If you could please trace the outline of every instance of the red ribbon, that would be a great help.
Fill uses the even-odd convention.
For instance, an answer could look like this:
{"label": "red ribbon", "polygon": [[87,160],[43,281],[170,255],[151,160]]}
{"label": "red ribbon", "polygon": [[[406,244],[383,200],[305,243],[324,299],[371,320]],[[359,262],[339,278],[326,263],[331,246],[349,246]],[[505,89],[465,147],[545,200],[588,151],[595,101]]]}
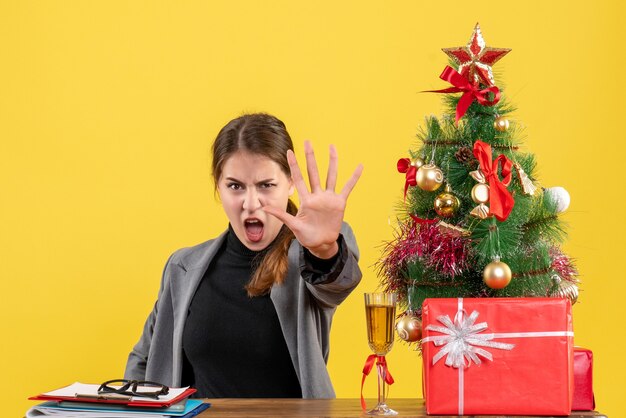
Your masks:
{"label": "red ribbon", "polygon": [[[478,160],[480,165],[480,169],[488,181],[490,190],[489,194],[490,212],[501,222],[507,219],[514,206],[514,199],[506,187],[511,183],[512,173],[512,163],[506,156],[502,154],[492,161],[492,151],[490,145],[478,139],[474,145],[473,153]],[[498,176],[498,167],[502,162],[501,173],[503,178],[501,181]]]}
{"label": "red ribbon", "polygon": [[[471,104],[475,100],[484,106],[494,106],[500,99],[500,92],[498,88],[494,86],[479,90],[478,86],[471,83],[466,78],[449,66],[446,66],[440,76],[440,79],[447,81],[455,87],[439,90],[431,90],[426,92],[449,93],[463,92],[456,108],[456,123],[464,115]],[[494,93],[494,99],[490,100],[486,97],[489,92]]]}
{"label": "red ribbon", "polygon": [[380,356],[375,354],[371,354],[367,359],[364,366],[361,387],[361,402],[362,410],[366,412],[366,403],[363,396],[363,390],[364,382],[366,378],[370,373],[374,365],[382,367],[383,371],[384,381],[390,385],[394,383],[394,380],[387,368],[385,356]]}
{"label": "red ribbon", "polygon": [[406,178],[404,190],[404,197],[406,200],[406,194],[409,186],[416,186],[417,184],[416,179],[416,175],[418,168],[411,164],[410,158],[400,158],[397,163],[397,168],[398,172],[402,173],[406,173]]}

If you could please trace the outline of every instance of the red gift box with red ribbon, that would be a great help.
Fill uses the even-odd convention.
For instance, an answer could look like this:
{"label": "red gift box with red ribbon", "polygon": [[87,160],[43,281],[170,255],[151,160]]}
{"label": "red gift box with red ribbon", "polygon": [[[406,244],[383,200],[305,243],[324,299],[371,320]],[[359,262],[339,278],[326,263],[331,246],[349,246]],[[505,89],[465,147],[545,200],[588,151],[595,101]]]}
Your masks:
{"label": "red gift box with red ribbon", "polygon": [[426,409],[428,414],[479,415],[569,415],[571,410],[573,387],[573,332],[571,306],[569,299],[553,298],[467,298],[449,299],[425,299],[422,312],[423,330],[422,351],[424,367]]}
{"label": "red gift box with red ribbon", "polygon": [[581,347],[574,347],[574,390],[572,406],[572,410],[577,411],[589,411],[595,409],[595,402],[593,390],[592,367],[593,357],[592,351]]}

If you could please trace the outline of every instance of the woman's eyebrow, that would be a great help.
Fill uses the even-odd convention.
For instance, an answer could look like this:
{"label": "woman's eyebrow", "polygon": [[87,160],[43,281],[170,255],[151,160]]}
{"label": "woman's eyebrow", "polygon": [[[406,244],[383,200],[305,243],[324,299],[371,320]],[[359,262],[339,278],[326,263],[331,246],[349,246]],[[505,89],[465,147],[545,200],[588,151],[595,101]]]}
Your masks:
{"label": "woman's eyebrow", "polygon": [[273,178],[269,178],[267,179],[261,180],[256,183],[256,184],[260,184],[271,183],[277,181]]}
{"label": "woman's eyebrow", "polygon": [[[260,180],[255,183],[256,185],[267,183],[276,182],[276,180],[272,177],[269,178]],[[241,183],[243,184],[244,182],[233,177],[227,176],[229,177],[225,177],[225,180],[230,181]]]}

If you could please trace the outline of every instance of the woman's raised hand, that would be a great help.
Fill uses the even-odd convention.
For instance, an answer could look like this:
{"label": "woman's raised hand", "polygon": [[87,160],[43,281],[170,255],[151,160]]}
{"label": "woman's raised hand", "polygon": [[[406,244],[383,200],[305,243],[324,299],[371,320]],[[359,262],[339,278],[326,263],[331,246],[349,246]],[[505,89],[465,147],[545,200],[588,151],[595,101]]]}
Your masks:
{"label": "woman's raised hand", "polygon": [[294,234],[297,240],[314,255],[323,259],[329,259],[338,252],[337,239],[340,232],[348,197],[356,184],[363,170],[363,166],[359,164],[340,192],[336,194],[335,189],[337,181],[338,163],[337,153],[334,146],[330,145],[330,158],[325,188],[321,185],[319,173],[312,145],[305,140],[305,152],[310,188],[309,192],[294,154],[290,149],[287,153],[287,158],[290,166],[293,182],[299,196],[300,202],[298,213],[294,216],[285,211],[274,207],[264,206],[263,210],[281,220]]}

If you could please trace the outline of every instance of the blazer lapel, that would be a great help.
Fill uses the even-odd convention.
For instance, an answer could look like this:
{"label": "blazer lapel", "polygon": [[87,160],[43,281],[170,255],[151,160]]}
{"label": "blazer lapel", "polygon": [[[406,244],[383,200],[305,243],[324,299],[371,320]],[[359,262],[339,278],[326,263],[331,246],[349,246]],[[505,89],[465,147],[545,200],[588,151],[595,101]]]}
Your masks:
{"label": "blazer lapel", "polygon": [[176,281],[172,283],[172,305],[174,319],[173,336],[173,381],[180,383],[182,375],[182,337],[189,307],[193,297],[209,265],[222,244],[226,236],[226,231],[209,243],[196,259],[190,260],[188,265],[182,259],[182,266],[185,270],[184,276],[182,275]]}

